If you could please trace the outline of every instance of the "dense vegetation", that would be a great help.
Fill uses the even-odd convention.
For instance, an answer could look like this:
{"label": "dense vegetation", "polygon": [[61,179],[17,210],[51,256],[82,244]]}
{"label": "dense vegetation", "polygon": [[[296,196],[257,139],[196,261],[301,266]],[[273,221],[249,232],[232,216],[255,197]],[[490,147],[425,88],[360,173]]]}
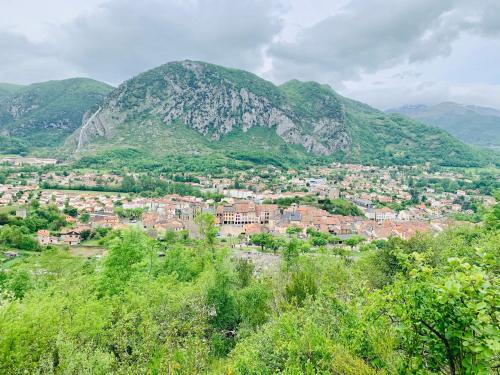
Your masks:
{"label": "dense vegetation", "polygon": [[314,206],[325,210],[332,214],[347,216],[363,216],[363,212],[353,203],[345,199],[339,198],[334,199],[324,198],[319,199],[314,196],[304,196],[306,197],[297,196],[293,197],[280,198],[273,200],[267,200],[263,203],[270,203],[279,205],[281,207],[288,207],[293,204]]}
{"label": "dense vegetation", "polygon": [[[92,186],[90,187],[83,185],[73,185],[68,188],[76,190],[107,191],[111,189],[116,192],[131,193],[139,193],[144,196],[163,196],[169,194],[177,194],[185,196],[189,195],[199,197],[203,196],[200,190],[188,184],[173,182],[168,182],[159,178],[146,175],[142,175],[137,179],[132,176],[127,175],[123,179],[122,183],[118,186],[114,186],[110,187],[105,185]],[[41,183],[41,188],[46,189],[64,189],[69,187],[52,184],[48,181],[46,181]]]}
{"label": "dense vegetation", "polygon": [[6,83],[0,83],[0,101],[18,91],[24,86],[22,85],[12,84]]}
{"label": "dense vegetation", "polygon": [[0,153],[7,154],[12,154],[25,155],[28,153],[29,149],[25,142],[16,138],[8,136],[0,135]]}
{"label": "dense vegetation", "polygon": [[[61,145],[65,138],[81,125],[84,113],[102,100],[112,89],[109,85],[89,79],[78,78],[58,81],[52,81],[12,88],[8,86],[0,86],[0,131],[23,141],[31,146],[56,146]],[[0,153],[6,153],[14,151],[0,148]],[[3,95],[1,91],[4,87]]]}
{"label": "dense vegetation", "polygon": [[410,186],[413,186],[420,189],[425,188],[431,188],[438,192],[452,192],[461,189],[477,189],[481,194],[492,195],[494,191],[500,189],[500,182],[497,177],[498,175],[498,170],[494,168],[490,170],[478,170],[478,171],[467,169],[464,170],[466,179],[454,179],[446,177],[442,178],[429,178],[421,177],[414,181],[409,181]]}
{"label": "dense vegetation", "polygon": [[358,162],[365,164],[380,164],[384,165],[403,164],[407,165],[429,163],[444,166],[458,166],[467,167],[483,165],[487,163],[498,164],[500,159],[498,153],[473,148],[464,144],[438,128],[427,126],[398,114],[385,114],[361,103],[344,98],[346,108],[347,120],[353,141],[353,145],[350,153],[346,155],[344,160]]}
{"label": "dense vegetation", "polygon": [[[500,299],[498,286],[500,229],[500,208],[498,204],[485,215],[483,226],[454,228],[435,237],[421,236],[406,242],[395,238],[377,243],[355,257],[319,243],[311,248],[291,232],[280,245],[281,262],[267,270],[258,269],[249,261],[237,258],[217,240],[213,219],[208,214],[198,218],[203,239],[195,240],[170,232],[161,243],[137,231],[111,232],[105,241],[109,253],[102,260],[71,257],[65,250],[48,249],[0,272],[0,372],[11,374],[31,373],[80,374],[206,373],[253,374],[375,374],[379,373],[420,374],[443,373],[450,374],[493,373],[498,366],[499,342],[498,306]],[[310,232],[312,238],[322,238],[322,234]]]}
{"label": "dense vegetation", "polygon": [[[237,165],[262,163],[285,166],[300,162],[330,161],[334,160],[379,165],[407,165],[429,163],[447,166],[479,166],[499,162],[499,155],[471,148],[440,129],[424,125],[403,116],[386,114],[364,104],[340,96],[327,85],[293,80],[278,87],[248,72],[198,62],[179,62],[166,64],[143,73],[129,80],[107,96],[104,107],[109,103],[117,120],[104,119],[111,129],[107,138],[96,137],[84,148],[82,156],[86,164],[92,162],[94,166],[108,162],[127,166],[130,161],[115,157],[130,150],[138,151],[140,157],[133,162],[144,165],[157,163],[170,164],[169,159],[181,158],[189,165],[210,159],[219,165],[233,163]],[[297,126],[292,133],[299,134],[298,140],[308,135],[323,145],[336,144],[338,150],[326,158],[321,158],[307,151],[304,147],[285,142],[265,120],[243,131],[242,127],[244,115],[259,113],[264,120],[272,111],[284,114]],[[232,91],[236,96],[243,88],[245,93],[259,99],[261,103],[245,102],[245,107],[231,108],[226,100],[218,98]],[[172,119],[165,123],[166,109],[175,104],[195,118]],[[71,156],[77,139],[73,136],[63,149],[64,156]],[[228,134],[222,129],[224,121],[236,124]],[[218,94],[200,96],[195,94],[201,90]],[[182,88],[175,92],[170,89],[174,83]],[[325,135],[318,130],[325,125]]]}
{"label": "dense vegetation", "polygon": [[176,123],[168,126],[155,122],[146,128],[139,128],[132,123],[127,125],[123,128],[125,139],[121,141],[119,146],[107,141],[95,144],[91,148],[92,152],[87,152],[74,162],[76,168],[124,168],[137,171],[154,170],[166,173],[172,173],[181,170],[187,172],[205,172],[213,174],[220,174],[224,170],[243,170],[256,166],[272,165],[285,168],[293,167],[298,168],[307,164],[325,161],[306,153],[302,147],[286,144],[272,129],[262,128],[252,128],[245,133],[238,131],[229,134],[218,141],[213,141],[182,124]]}
{"label": "dense vegetation", "polygon": [[426,106],[422,105],[401,107],[390,111],[403,114],[426,124],[442,128],[465,143],[494,148],[498,149],[500,146],[500,111],[496,109],[473,106],[468,106],[451,102],[446,102],[431,106]]}
{"label": "dense vegetation", "polygon": [[341,124],[345,123],[345,113],[341,97],[334,92],[329,85],[321,85],[315,82],[303,82],[296,80],[291,80],[279,86],[280,90],[286,95],[295,112],[306,121],[316,121],[326,117],[334,120]]}
{"label": "dense vegetation", "polygon": [[5,250],[40,251],[41,249],[35,238],[35,234],[38,230],[43,229],[49,230],[52,232],[57,232],[67,224],[64,217],[55,205],[51,205],[44,207],[39,205],[37,201],[33,201],[34,203],[26,209],[26,218],[15,217],[15,210],[3,212],[0,212],[0,251]]}

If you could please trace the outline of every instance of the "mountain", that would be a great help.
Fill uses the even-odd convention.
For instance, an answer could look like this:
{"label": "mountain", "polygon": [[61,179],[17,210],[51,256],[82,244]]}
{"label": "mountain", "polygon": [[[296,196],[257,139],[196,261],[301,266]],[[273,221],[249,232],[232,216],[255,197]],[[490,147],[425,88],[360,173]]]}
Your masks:
{"label": "mountain", "polygon": [[[274,85],[250,73],[197,62],[186,61],[178,63],[170,63],[142,74],[126,82],[108,96],[102,108],[85,123],[79,133],[77,151],[79,151],[99,135],[109,139],[122,135],[125,126],[131,124],[137,129],[148,132],[159,126],[161,131],[167,125],[177,122],[184,124],[209,139],[216,141],[237,130],[245,132],[256,127],[271,129],[283,140],[288,143],[303,146],[306,150],[318,155],[328,155],[337,150],[345,150],[348,146],[349,142],[343,120],[343,112],[341,102],[326,99],[325,111],[329,109],[330,113],[311,113],[304,109],[297,111],[291,108],[290,102],[284,92]],[[129,138],[135,144],[136,138]]]}
{"label": "mountain", "polygon": [[[102,100],[113,88],[105,83],[85,78],[73,78],[59,81],[51,81],[23,86],[4,84],[0,84],[0,147],[4,146],[6,138],[15,143],[38,147],[59,145],[63,143],[67,136],[80,126],[83,114]],[[7,152],[2,147],[0,151]]]}
{"label": "mountain", "polygon": [[62,149],[62,154],[82,160],[86,163],[136,163],[202,166],[217,164],[234,165],[234,161],[262,163],[273,162],[324,160],[385,164],[407,164],[428,162],[445,165],[480,165],[486,160],[481,153],[465,145],[440,129],[427,126],[398,114],[386,114],[364,104],[340,96],[327,85],[293,80],[277,86],[251,73],[206,63],[186,60],[163,65],[143,73],[123,83],[106,97],[98,108],[85,114],[82,126],[69,137]]}
{"label": "mountain", "polygon": [[445,102],[432,106],[418,105],[411,105],[389,110],[388,112],[403,114],[429,125],[437,126],[455,136],[466,143],[485,147],[500,148],[500,110],[491,108],[468,105],[464,105],[452,102]]}
{"label": "mountain", "polygon": [[23,85],[19,85],[7,83],[1,83],[0,81],[0,101],[4,98],[13,94],[18,91],[24,87]]}

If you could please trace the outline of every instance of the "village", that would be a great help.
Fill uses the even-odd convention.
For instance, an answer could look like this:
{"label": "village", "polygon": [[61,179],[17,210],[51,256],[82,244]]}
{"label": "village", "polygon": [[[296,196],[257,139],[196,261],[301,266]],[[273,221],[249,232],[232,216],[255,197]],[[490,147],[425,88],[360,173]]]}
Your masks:
{"label": "village", "polygon": [[[129,226],[139,227],[152,237],[161,238],[168,231],[183,231],[195,238],[198,232],[195,218],[200,212],[214,214],[220,238],[238,238],[245,242],[254,234],[267,233],[278,236],[286,234],[291,227],[305,237],[309,228],[328,233],[343,241],[353,236],[360,236],[369,241],[388,238],[394,236],[407,239],[418,233],[437,233],[458,222],[457,215],[472,215],[477,204],[487,207],[495,203],[494,199],[476,189],[431,187],[427,184],[419,189],[418,184],[420,177],[437,181],[468,181],[458,172],[430,172],[424,169],[416,171],[414,167],[378,167],[335,163],[327,167],[310,167],[307,171],[283,170],[271,167],[263,170],[228,173],[230,177],[192,176],[184,183],[200,192],[199,196],[184,196],[177,194],[169,194],[159,197],[147,197],[119,191],[126,178],[140,178],[139,174],[121,175],[109,173],[71,171],[67,174],[53,171],[12,172],[0,186],[0,207],[17,207],[16,216],[26,215],[23,207],[36,200],[42,205],[55,205],[61,211],[72,207],[73,215],[65,215],[69,225],[58,233],[41,230],[36,234],[41,245],[57,244],[76,245],[82,241],[82,232],[98,228],[124,229]],[[348,204],[352,212],[339,212],[333,203]],[[94,188],[105,186],[107,191],[90,191]],[[59,188],[43,188],[48,183]],[[87,190],[74,190],[76,185]]]}

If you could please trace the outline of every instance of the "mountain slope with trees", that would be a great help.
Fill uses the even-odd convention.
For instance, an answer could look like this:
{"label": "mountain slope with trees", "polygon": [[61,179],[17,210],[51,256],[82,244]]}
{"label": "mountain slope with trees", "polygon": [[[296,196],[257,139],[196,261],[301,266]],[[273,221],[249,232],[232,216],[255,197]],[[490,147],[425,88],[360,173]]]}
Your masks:
{"label": "mountain slope with trees", "polygon": [[125,82],[107,96],[101,107],[93,113],[88,113],[84,125],[73,134],[65,144],[64,151],[68,156],[82,157],[120,152],[133,148],[143,158],[153,158],[157,161],[172,157],[197,158],[207,156],[219,158],[264,160],[272,157],[284,159],[322,159],[384,164],[407,164],[428,162],[445,165],[464,166],[483,164],[494,158],[468,147],[439,129],[423,125],[402,116],[385,114],[364,104],[341,97],[328,86],[312,82],[289,81],[279,87],[250,73],[201,62],[187,61],[164,64]]}
{"label": "mountain slope with trees", "polygon": [[63,143],[67,136],[81,125],[83,114],[98,103],[111,91],[112,87],[104,83],[85,78],[73,78],[59,81],[51,81],[24,86],[0,84],[0,136],[15,139],[24,144],[28,144],[32,147],[57,146]]}
{"label": "mountain slope with trees", "polygon": [[396,109],[389,110],[389,112],[402,114],[417,120],[423,123],[441,128],[466,143],[475,145],[500,149],[500,110],[491,108],[466,105],[450,102],[445,102],[432,106],[418,105],[401,107]]}

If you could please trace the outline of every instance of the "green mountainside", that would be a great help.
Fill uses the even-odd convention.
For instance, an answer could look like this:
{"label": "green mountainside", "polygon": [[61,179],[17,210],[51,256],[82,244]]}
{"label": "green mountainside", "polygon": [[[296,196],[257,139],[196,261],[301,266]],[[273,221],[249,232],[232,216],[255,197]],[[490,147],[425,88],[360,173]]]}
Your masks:
{"label": "green mountainside", "polygon": [[428,126],[422,123],[399,114],[385,114],[366,105],[349,99],[343,99],[346,107],[348,125],[351,130],[354,143],[347,159],[364,163],[370,163],[375,160],[387,164],[409,164],[429,162],[435,164],[449,166],[469,166],[478,165],[490,162],[499,164],[498,155],[492,152],[466,145],[446,132],[436,127]]}
{"label": "green mountainside", "polygon": [[64,155],[101,163],[112,161],[118,163],[123,155],[129,155],[134,162],[171,163],[173,159],[189,164],[192,158],[198,163],[208,158],[224,164],[234,161],[284,163],[288,162],[336,160],[380,164],[407,164],[429,162],[442,165],[468,166],[485,164],[495,157],[465,145],[440,129],[424,125],[400,115],[386,114],[364,104],[340,96],[327,85],[292,80],[279,87],[248,72],[200,62],[184,61],[169,63],[143,73],[125,82],[109,94],[95,114],[88,114],[83,124],[67,141],[62,150]]}
{"label": "green mountainside", "polygon": [[389,112],[400,113],[415,119],[423,123],[435,126],[445,130],[454,136],[466,143],[485,147],[500,148],[500,110],[490,108],[466,105],[450,102],[446,102],[431,106],[418,105],[412,106],[406,106],[396,109],[389,110]]}
{"label": "green mountainside", "polygon": [[498,161],[498,155],[467,146],[440,129],[425,125],[398,114],[387,114],[361,103],[340,96],[327,85],[293,80],[278,86],[251,73],[206,63],[186,60],[168,63],[145,72],[125,82],[115,89],[101,82],[81,78],[53,81],[25,86],[0,84],[0,153],[45,153],[72,160],[85,165],[123,165],[206,168],[214,166],[245,167],[252,164],[267,163],[286,165],[301,163],[321,163],[334,160],[378,164],[411,164],[428,162],[441,165],[460,166],[476,166]]}
{"label": "green mountainside", "polygon": [[1,101],[8,96],[10,96],[24,87],[23,85],[19,85],[7,83],[0,83],[0,101]]}
{"label": "green mountainside", "polygon": [[[85,123],[74,138],[77,153],[83,151],[99,137],[105,137],[108,144],[119,139],[121,144],[128,143],[123,131],[129,123],[145,132],[164,132],[173,122],[179,122],[194,130],[212,141],[212,148],[219,148],[221,139],[235,131],[246,133],[249,129],[256,127],[266,128],[290,145],[298,145],[314,155],[329,155],[338,150],[347,150],[349,144],[345,124],[332,117],[324,116],[313,122],[309,116],[304,116],[292,110],[288,99],[278,87],[250,73],[199,62],[184,61],[177,63],[170,63],[144,73],[124,83],[110,94],[99,111]],[[157,136],[154,140],[157,144],[156,151],[163,149],[164,138]],[[128,140],[137,145],[134,138]],[[185,152],[181,149],[175,152]]]}
{"label": "green mountainside", "polygon": [[24,86],[0,84],[0,143],[1,151],[4,152],[5,138],[9,138],[11,143],[15,143],[32,147],[56,146],[62,144],[66,138],[70,134],[81,125],[83,114],[102,100],[112,89],[110,85],[90,79],[82,78],[74,78],[57,81],[51,81]]}

